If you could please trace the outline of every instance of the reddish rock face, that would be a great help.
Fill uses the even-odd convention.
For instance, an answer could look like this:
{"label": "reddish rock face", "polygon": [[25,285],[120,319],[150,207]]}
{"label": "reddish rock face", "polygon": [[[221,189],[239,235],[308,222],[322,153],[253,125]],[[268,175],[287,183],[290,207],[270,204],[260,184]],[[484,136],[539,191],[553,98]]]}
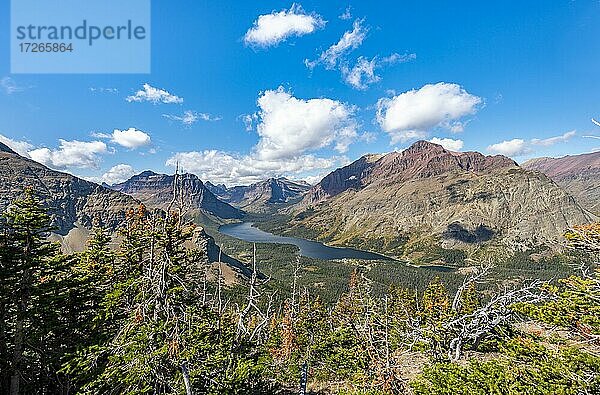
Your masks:
{"label": "reddish rock face", "polygon": [[367,174],[367,172],[377,160],[381,158],[381,155],[366,155],[348,165],[336,170],[325,177],[317,185],[310,189],[304,200],[307,203],[315,203],[336,195],[348,189],[355,188],[360,188],[362,185],[362,181]]}
{"label": "reddish rock face", "polygon": [[597,214],[600,214],[600,152],[596,152],[586,154],[567,156],[560,158],[540,158],[532,159],[522,164],[525,169],[540,171],[549,177],[577,199],[585,208]]}
{"label": "reddish rock face", "polygon": [[451,152],[439,145],[424,141],[418,141],[401,153],[392,153],[385,156],[378,161],[374,163],[364,184],[378,181],[395,182],[419,178],[426,178],[451,172],[483,172],[495,169],[518,166],[515,161],[503,156],[485,156],[477,152]]}
{"label": "reddish rock face", "polygon": [[542,244],[555,246],[569,226],[590,222],[596,218],[581,207],[573,197],[544,175],[522,169],[512,160],[503,156],[486,156],[476,152],[453,152],[433,143],[419,141],[404,151],[392,153],[380,157],[366,156],[345,167],[332,172],[308,192],[304,200],[291,211],[295,216],[292,225],[311,230],[320,237],[334,244],[361,243],[365,240],[376,245],[408,235],[433,237],[444,245],[484,243],[493,240],[516,249]]}
{"label": "reddish rock face", "polygon": [[425,141],[418,141],[402,152],[395,152],[384,155],[366,155],[354,162],[329,174],[318,184],[309,191],[304,202],[310,204],[315,203],[336,195],[348,189],[360,189],[373,183],[386,184],[401,182],[414,179],[426,178],[452,172],[483,172],[497,169],[519,166],[511,159],[501,155],[493,156],[486,156],[476,152],[455,152],[447,150],[439,145]]}
{"label": "reddish rock face", "polygon": [[600,151],[591,153],[578,155],[571,155],[560,158],[538,158],[529,160],[521,165],[525,168],[542,172],[551,178],[559,178],[573,176],[578,176],[589,172],[600,171]]}

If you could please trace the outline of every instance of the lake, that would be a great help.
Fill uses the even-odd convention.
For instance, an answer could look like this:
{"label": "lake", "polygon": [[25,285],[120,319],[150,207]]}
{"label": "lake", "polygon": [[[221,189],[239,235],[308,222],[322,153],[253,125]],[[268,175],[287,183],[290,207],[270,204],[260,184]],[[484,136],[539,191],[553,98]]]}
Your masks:
{"label": "lake", "polygon": [[249,242],[264,243],[289,244],[294,245],[298,247],[302,256],[326,260],[349,258],[367,260],[392,260],[382,255],[366,251],[349,248],[330,247],[322,243],[299,238],[279,236],[259,229],[253,226],[251,222],[239,223],[224,225],[219,228],[219,233]]}

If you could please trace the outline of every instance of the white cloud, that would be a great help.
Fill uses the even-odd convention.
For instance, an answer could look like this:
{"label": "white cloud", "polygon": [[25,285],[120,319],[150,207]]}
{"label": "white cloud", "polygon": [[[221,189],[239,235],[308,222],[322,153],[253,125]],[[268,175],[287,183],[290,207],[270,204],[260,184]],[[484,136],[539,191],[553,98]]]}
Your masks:
{"label": "white cloud", "polygon": [[142,131],[138,130],[134,128],[130,128],[126,130],[121,130],[115,129],[112,134],[112,142],[127,148],[134,149],[151,144],[151,139],[149,135]]}
{"label": "white cloud", "polygon": [[316,175],[303,177],[302,180],[311,185],[315,185],[321,181],[328,173],[329,172],[325,172]]}
{"label": "white cloud", "polygon": [[143,101],[151,102],[154,104],[162,103],[169,104],[176,104],[183,103],[183,98],[174,95],[163,89],[153,87],[146,83],[145,83],[142,90],[138,90],[135,94],[126,98],[126,101],[131,102],[145,102]]}
{"label": "white cloud", "polygon": [[531,152],[531,150],[523,139],[513,139],[511,140],[506,140],[499,143],[493,144],[487,147],[487,151],[493,154],[498,154],[508,156],[521,156]]}
{"label": "white cloud", "polygon": [[91,137],[97,138],[108,139],[112,138],[112,136],[113,135],[104,133],[98,132],[92,132],[90,133]]}
{"label": "white cloud", "polygon": [[313,61],[305,60],[305,65],[311,69],[320,64],[324,64],[325,68],[329,70],[335,69],[339,62],[346,54],[359,47],[365,39],[368,32],[368,29],[362,26],[362,20],[356,20],[353,24],[353,30],[345,32],[337,43],[330,46],[326,51],[322,52],[318,59]]}
{"label": "white cloud", "polygon": [[342,74],[345,81],[350,85],[356,89],[362,90],[367,89],[369,85],[379,81],[380,77],[375,74],[376,62],[375,58],[369,61],[362,56],[358,58],[357,62],[352,69],[345,67],[342,68]]}
{"label": "white cloud", "polygon": [[105,143],[100,141],[83,142],[75,140],[71,141],[61,140],[59,148],[54,151],[46,147],[32,150],[28,152],[31,158],[36,161],[56,169],[64,169],[73,167],[86,168],[98,168],[101,159],[98,155],[107,153],[107,147]]}
{"label": "white cloud", "polygon": [[384,131],[390,135],[392,144],[426,136],[429,131],[437,127],[441,127],[449,129],[455,128],[459,125],[458,120],[477,111],[482,99],[467,92],[459,85],[450,83],[441,82],[436,84],[428,84],[419,89],[411,90],[390,98],[380,98],[377,104],[377,114],[376,119]]}
{"label": "white cloud", "polygon": [[95,87],[94,87],[90,87],[89,90],[94,93],[108,93],[115,94],[119,93],[119,90],[116,88]]}
{"label": "white cloud", "polygon": [[0,135],[0,142],[6,145],[21,156],[29,157],[28,151],[34,148],[33,145],[26,141],[21,141],[12,139],[1,134]]}
{"label": "white cloud", "polygon": [[460,151],[463,147],[464,143],[463,141],[459,139],[441,138],[434,137],[429,141],[432,143],[440,145],[446,149],[452,151]]}
{"label": "white cloud", "polygon": [[303,174],[332,168],[342,163],[343,158],[321,158],[310,155],[304,155],[291,159],[264,160],[257,157],[253,154],[241,156],[215,150],[206,150],[201,152],[195,151],[177,153],[167,160],[166,165],[174,168],[178,163],[185,171],[189,171],[199,176],[202,180],[229,185],[244,185],[260,181],[270,177],[294,174]]}
{"label": "white cloud", "polygon": [[361,133],[358,139],[359,141],[363,141],[369,144],[377,140],[377,134],[373,132],[364,132],[362,133]]}
{"label": "white cloud", "polygon": [[25,87],[20,86],[10,77],[3,77],[0,81],[0,86],[4,91],[5,93],[9,95],[15,93],[25,90]]}
{"label": "white cloud", "polygon": [[326,22],[318,14],[306,14],[300,5],[293,4],[289,10],[283,10],[279,12],[274,11],[270,14],[260,15],[254,23],[253,27],[248,30],[244,37],[244,42],[248,45],[253,45],[263,47],[274,46],[292,36],[301,36],[312,33],[324,26]]}
{"label": "white cloud", "polygon": [[571,131],[567,132],[562,135],[548,138],[544,139],[533,139],[531,140],[531,144],[535,145],[544,146],[550,146],[556,143],[569,141],[568,140],[576,135],[576,131]]}
{"label": "white cloud", "polygon": [[186,126],[190,126],[200,120],[207,121],[218,121],[223,118],[219,116],[213,116],[209,114],[205,113],[197,113],[196,111],[186,110],[181,116],[168,114],[163,114],[162,116],[170,120],[180,122]]}
{"label": "white cloud", "polygon": [[245,130],[248,131],[253,131],[255,120],[256,122],[258,118],[257,114],[243,114],[239,116],[239,120],[240,118],[244,124]]}
{"label": "white cloud", "polygon": [[242,115],[242,119],[251,130],[255,124],[259,139],[249,154],[242,155],[213,150],[182,152],[177,153],[167,160],[166,164],[173,167],[178,163],[204,180],[231,185],[249,184],[266,178],[286,175],[300,178],[322,173],[346,162],[348,158],[335,156],[327,158],[316,156],[310,152],[330,147],[340,152],[345,152],[349,144],[358,139],[369,140],[373,137],[369,134],[359,136],[357,132],[357,124],[354,118],[354,107],[331,99],[319,98],[305,100],[294,97],[280,86],[277,90],[269,90],[260,93],[257,102],[259,110],[255,113]]}
{"label": "white cloud", "polygon": [[534,152],[536,147],[547,147],[562,142],[566,142],[576,135],[576,131],[570,131],[558,136],[542,139],[535,138],[528,141],[521,139],[514,139],[494,144],[487,147],[487,151],[491,153],[517,157],[532,153]]}
{"label": "white cloud", "polygon": [[259,121],[257,128],[260,140],[255,149],[259,157],[268,160],[294,157],[307,151],[332,146],[339,152],[345,152],[349,146],[357,137],[357,126],[354,116],[355,108],[341,102],[326,98],[318,98],[305,100],[296,98],[284,90],[282,86],[275,90],[267,90],[260,95],[258,101],[259,110],[257,114]]}
{"label": "white cloud", "polygon": [[598,139],[600,140],[600,136],[588,135],[583,135],[585,136],[581,136],[585,138]]}
{"label": "white cloud", "polygon": [[120,183],[125,181],[132,177],[136,173],[132,166],[125,164],[119,164],[114,166],[101,176],[101,181],[109,185]]}
{"label": "white cloud", "polygon": [[376,56],[369,60],[363,57],[359,57],[355,65],[351,69],[346,65],[341,66],[342,75],[346,83],[359,90],[365,90],[372,84],[378,82],[381,78],[375,73],[376,69],[379,69],[388,64],[401,63],[416,59],[416,54],[408,54],[400,55],[396,53],[382,59]]}
{"label": "white cloud", "polygon": [[351,6],[348,6],[345,10],[338,18],[342,20],[348,20],[352,18],[351,10]]}

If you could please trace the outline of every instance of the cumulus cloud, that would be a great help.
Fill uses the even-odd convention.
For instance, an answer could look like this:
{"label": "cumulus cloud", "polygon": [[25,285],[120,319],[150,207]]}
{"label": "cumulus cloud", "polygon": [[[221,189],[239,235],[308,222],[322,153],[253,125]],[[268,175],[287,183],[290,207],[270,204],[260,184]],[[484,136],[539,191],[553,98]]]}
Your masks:
{"label": "cumulus cloud", "polygon": [[498,154],[508,156],[521,156],[531,152],[531,150],[523,139],[514,139],[510,140],[507,140],[491,145],[487,147],[487,151],[493,154]]}
{"label": "cumulus cloud", "polygon": [[377,55],[370,60],[363,57],[359,57],[355,65],[351,68],[346,65],[341,66],[342,75],[345,82],[352,86],[354,88],[360,90],[365,90],[372,84],[378,82],[381,78],[375,72],[386,65],[397,63],[404,63],[416,59],[416,54],[408,54],[400,55],[395,53],[387,57],[380,59]]}
{"label": "cumulus cloud", "polygon": [[304,181],[310,185],[315,185],[319,183],[328,173],[329,172],[325,172],[316,175],[303,177],[301,180]]}
{"label": "cumulus cloud", "polygon": [[341,153],[345,152],[350,144],[359,139],[370,140],[372,135],[359,136],[357,123],[354,117],[355,108],[341,102],[326,98],[302,99],[297,98],[280,86],[277,90],[269,90],[260,93],[257,101],[258,111],[253,114],[247,114],[240,116],[250,130],[256,129],[259,139],[249,154],[241,155],[215,150],[180,152],[175,154],[165,163],[169,166],[174,166],[178,163],[188,171],[195,173],[205,180],[232,185],[248,184],[265,178],[286,175],[294,175],[299,177],[314,176],[348,161],[344,156],[318,157],[311,152],[326,148],[331,148]]}
{"label": "cumulus cloud", "polygon": [[190,126],[199,121],[199,120],[208,121],[218,121],[223,118],[219,116],[213,116],[209,114],[205,113],[200,113],[190,110],[186,110],[181,116],[177,115],[167,114],[163,114],[162,116],[170,120],[180,122],[186,126]]}
{"label": "cumulus cloud", "polygon": [[276,177],[293,174],[303,174],[332,168],[342,163],[344,159],[336,157],[332,158],[321,158],[310,155],[301,155],[292,160],[286,159],[265,160],[258,157],[254,154],[246,155],[237,155],[215,150],[181,152],[174,155],[166,161],[166,165],[172,167],[178,165],[197,175],[203,180],[208,180],[214,183],[223,183],[227,185],[246,185],[263,180],[268,177]]}
{"label": "cumulus cloud", "polygon": [[293,4],[289,10],[283,10],[279,12],[274,11],[270,14],[260,15],[251,28],[246,33],[244,37],[245,44],[262,47],[267,47],[276,45],[292,36],[301,36],[312,33],[324,26],[326,22],[317,14],[307,14],[299,4]]}
{"label": "cumulus cloud", "polygon": [[335,69],[341,59],[347,54],[360,46],[366,37],[369,29],[362,25],[363,21],[361,20],[356,20],[353,24],[353,30],[345,32],[337,43],[330,46],[327,50],[323,51],[319,57],[313,61],[305,60],[305,64],[308,68],[312,69],[318,65],[323,64],[325,68],[330,70]]}
{"label": "cumulus cloud", "polygon": [[150,102],[154,104],[162,103],[169,104],[178,104],[183,103],[183,98],[172,94],[167,91],[163,89],[153,87],[146,83],[143,85],[143,89],[139,90],[133,95],[127,97],[125,101],[132,102]]}
{"label": "cumulus cloud", "polygon": [[121,130],[115,129],[111,136],[112,140],[111,141],[117,144],[130,149],[134,149],[151,144],[151,139],[149,135],[142,131],[138,130],[134,128],[130,128],[126,130]]}
{"label": "cumulus cloud", "polygon": [[354,118],[355,108],[338,101],[326,98],[318,98],[305,100],[294,97],[280,86],[277,90],[268,90],[262,93],[258,100],[259,110],[257,114],[259,121],[257,128],[260,140],[255,149],[259,157],[268,160],[294,157],[307,151],[332,146],[339,152],[345,152],[349,145],[357,138],[357,124]]}
{"label": "cumulus cloud", "polygon": [[378,100],[376,120],[383,130],[391,136],[391,144],[402,142],[412,139],[425,137],[430,130],[440,127],[448,129],[457,128],[459,119],[475,113],[483,99],[469,93],[459,85],[450,83],[441,82],[436,84],[429,84],[422,87],[405,92],[391,98],[382,98]]}
{"label": "cumulus cloud", "polygon": [[518,138],[510,140],[507,140],[488,146],[487,151],[494,154],[499,154],[507,156],[516,157],[532,153],[539,147],[547,147],[562,142],[566,142],[576,135],[576,131],[570,131],[558,136],[542,139],[535,138],[528,141]]}
{"label": "cumulus cloud", "polygon": [[75,140],[71,141],[61,140],[58,149],[52,149],[44,147],[28,151],[30,157],[34,160],[48,166],[59,170],[76,167],[81,168],[98,168],[101,160],[100,155],[108,152],[105,142],[98,141],[84,142]]}
{"label": "cumulus cloud", "polygon": [[114,166],[101,176],[101,181],[109,185],[112,185],[123,182],[135,175],[135,171],[131,165],[125,164],[119,164]]}
{"label": "cumulus cloud", "polygon": [[441,138],[434,137],[429,141],[432,143],[440,145],[446,149],[452,151],[460,151],[463,147],[464,143],[463,141],[459,139]]}
{"label": "cumulus cloud", "polygon": [[17,153],[22,156],[29,157],[28,151],[34,148],[33,145],[26,141],[15,140],[1,134],[0,135],[0,142],[4,144]]}

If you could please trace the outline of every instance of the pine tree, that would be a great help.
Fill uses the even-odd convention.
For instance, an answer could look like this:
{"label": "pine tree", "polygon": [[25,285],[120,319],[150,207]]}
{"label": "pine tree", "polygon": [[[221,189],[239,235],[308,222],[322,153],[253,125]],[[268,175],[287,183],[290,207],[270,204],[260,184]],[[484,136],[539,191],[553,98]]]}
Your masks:
{"label": "pine tree", "polygon": [[47,240],[51,227],[50,218],[31,189],[26,189],[23,197],[13,202],[3,215],[0,237],[0,311],[2,317],[0,330],[2,336],[0,368],[2,375],[0,386],[3,392],[14,394],[44,390],[58,392],[60,387],[56,375],[59,365],[66,334],[60,324],[64,321],[62,306],[67,292],[63,285],[68,275],[68,260],[60,253],[58,245]]}

